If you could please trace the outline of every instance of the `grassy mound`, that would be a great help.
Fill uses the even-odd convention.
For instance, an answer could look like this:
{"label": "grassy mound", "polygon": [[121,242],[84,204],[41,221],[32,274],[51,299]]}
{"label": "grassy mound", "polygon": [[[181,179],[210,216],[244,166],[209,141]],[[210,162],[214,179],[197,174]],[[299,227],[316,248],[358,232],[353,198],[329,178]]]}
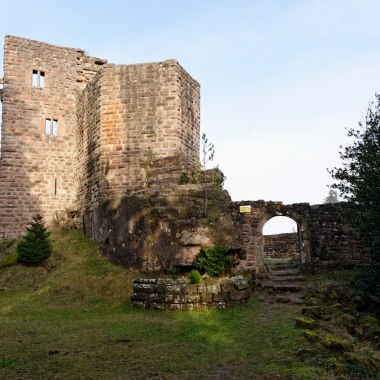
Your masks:
{"label": "grassy mound", "polygon": [[[53,253],[49,259],[38,267],[29,267],[17,264],[3,267],[0,273],[0,291],[3,296],[0,300],[0,308],[2,304],[1,299],[8,298],[7,294],[13,295],[17,293],[21,297],[27,294],[29,298],[34,298],[38,302],[57,305],[73,303],[90,304],[97,301],[102,301],[113,303],[122,301],[131,290],[131,281],[137,275],[111,263],[99,254],[99,249],[96,243],[85,239],[80,231],[56,230],[52,232]],[[7,251],[3,250],[0,256],[3,262],[15,255],[15,243],[7,242]],[[15,302],[18,302],[16,297]]]}
{"label": "grassy mound", "polygon": [[[52,231],[53,253],[40,267],[30,267],[14,264],[0,269],[0,379],[148,379],[194,379],[240,379],[244,378],[271,379],[329,379],[333,378],[321,367],[305,363],[301,355],[308,343],[303,337],[302,330],[294,328],[294,319],[300,312],[300,308],[281,304],[268,305],[252,300],[247,304],[229,310],[209,310],[185,312],[166,312],[135,309],[129,303],[132,279],[141,276],[110,263],[100,255],[96,244],[85,239],[80,231]],[[8,242],[6,249],[0,248],[0,259],[12,255],[15,244]]]}

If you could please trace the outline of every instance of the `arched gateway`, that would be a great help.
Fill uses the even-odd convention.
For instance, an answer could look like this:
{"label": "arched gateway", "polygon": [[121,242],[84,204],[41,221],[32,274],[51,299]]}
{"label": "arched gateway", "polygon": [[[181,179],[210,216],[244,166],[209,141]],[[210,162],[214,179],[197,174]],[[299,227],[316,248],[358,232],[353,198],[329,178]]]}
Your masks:
{"label": "arched gateway", "polygon": [[341,220],[341,210],[348,204],[333,205],[329,204],[317,205],[311,205],[304,203],[285,205],[281,202],[268,202],[260,201],[253,201],[235,202],[233,215],[235,224],[238,228],[241,247],[244,252],[236,266],[236,271],[248,271],[255,272],[258,276],[266,274],[264,258],[265,257],[263,227],[267,221],[276,216],[287,216],[296,222],[301,268],[304,273],[319,267],[335,267],[343,265],[351,265],[364,259],[364,255],[360,255],[359,243],[356,234]]}

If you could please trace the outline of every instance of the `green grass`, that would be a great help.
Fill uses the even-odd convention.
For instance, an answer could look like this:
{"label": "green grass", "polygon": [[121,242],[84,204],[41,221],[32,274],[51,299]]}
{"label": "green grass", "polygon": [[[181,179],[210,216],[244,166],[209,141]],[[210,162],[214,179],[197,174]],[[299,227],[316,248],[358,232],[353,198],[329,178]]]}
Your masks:
{"label": "green grass", "polygon": [[294,318],[299,315],[299,308],[281,304],[264,304],[253,299],[248,304],[226,310],[210,310],[182,312],[167,312],[135,309],[129,303],[132,279],[138,275],[111,264],[99,254],[97,245],[86,240],[79,231],[53,231],[54,253],[42,267],[31,268],[14,265],[0,270],[0,379],[161,379],[330,379],[329,375],[319,367],[304,360],[299,354],[305,344],[302,332],[294,327]]}

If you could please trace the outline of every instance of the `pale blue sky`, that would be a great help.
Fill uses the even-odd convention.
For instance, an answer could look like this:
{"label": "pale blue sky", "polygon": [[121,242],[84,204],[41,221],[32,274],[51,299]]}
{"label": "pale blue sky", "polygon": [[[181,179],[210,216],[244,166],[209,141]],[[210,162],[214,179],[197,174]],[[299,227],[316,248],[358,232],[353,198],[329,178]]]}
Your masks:
{"label": "pale blue sky", "polygon": [[353,126],[363,117],[368,104],[374,93],[380,91],[380,2],[368,0],[292,1],[283,0],[251,1],[194,0],[190,1],[38,1],[0,0],[0,36],[11,34],[65,46],[84,48],[91,55],[105,58],[114,63],[134,63],[175,58],[201,83],[202,107],[201,128],[215,144],[216,154],[215,161],[227,176],[226,186],[234,200],[251,199],[281,200],[287,203],[302,202],[321,203],[326,195],[330,177],[325,168],[339,164],[338,146],[346,141],[345,128]]}

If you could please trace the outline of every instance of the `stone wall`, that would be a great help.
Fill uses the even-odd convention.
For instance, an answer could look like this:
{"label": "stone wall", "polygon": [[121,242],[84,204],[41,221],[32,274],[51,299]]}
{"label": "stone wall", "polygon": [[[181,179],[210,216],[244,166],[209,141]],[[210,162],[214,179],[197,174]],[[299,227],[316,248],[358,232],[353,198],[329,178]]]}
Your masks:
{"label": "stone wall", "polygon": [[97,208],[85,213],[83,220],[86,235],[100,242],[102,253],[113,262],[133,269],[145,271],[158,271],[166,269],[172,265],[186,267],[191,266],[194,259],[202,247],[209,247],[216,244],[220,244],[230,247],[238,246],[237,235],[231,216],[231,200],[227,192],[223,190],[218,186],[210,186],[208,190],[208,208],[205,216],[205,203],[204,186],[197,184],[179,184],[159,189],[153,188],[137,194],[127,195],[115,201],[105,202]]}
{"label": "stone wall", "polygon": [[264,248],[265,256],[271,258],[281,258],[288,257],[299,256],[298,233],[284,233],[282,234],[264,235]]}
{"label": "stone wall", "polygon": [[[87,56],[82,49],[66,48],[17,37],[6,36],[4,50],[4,78],[0,80],[4,86],[0,94],[3,104],[3,116],[0,170],[0,238],[18,235],[23,231],[34,213],[41,213],[49,223],[55,213],[66,208],[76,208],[83,214],[89,210],[95,210],[102,202],[146,189],[159,184],[177,183],[182,171],[192,171],[199,163],[199,139],[200,103],[199,84],[174,60],[155,63],[128,65],[106,64],[105,60]],[[45,133],[45,125],[47,119],[58,122],[58,135]]]}
{"label": "stone wall", "polygon": [[139,279],[134,281],[133,286],[132,304],[137,307],[152,309],[167,310],[189,310],[201,308],[223,308],[247,302],[251,294],[251,284],[247,279],[241,276],[236,276],[204,281],[199,284],[190,284],[187,279],[171,280],[173,279]]}
{"label": "stone wall", "polygon": [[369,262],[370,257],[366,253],[357,231],[354,230],[343,221],[342,216],[346,209],[350,207],[349,204],[343,202],[335,205],[333,204],[311,205],[309,213],[310,217],[308,232],[310,243],[310,254],[313,267],[317,270],[324,268],[341,268],[361,265]]}
{"label": "stone wall", "polygon": [[[263,226],[271,218],[277,216],[287,216],[293,219],[298,225],[298,234],[300,258],[303,272],[318,270],[322,268],[341,268],[346,266],[359,265],[369,260],[360,241],[358,234],[344,222],[342,215],[349,204],[344,203],[336,204],[311,205],[304,203],[285,205],[280,202],[250,201],[234,202],[233,220],[238,230],[239,239],[244,254],[236,260],[235,271],[256,272],[260,275],[266,276],[266,271],[264,263],[265,255],[265,238],[262,233]],[[251,206],[251,212],[245,213],[239,213],[239,207],[243,205]]]}
{"label": "stone wall", "polygon": [[[4,86],[2,96],[2,141],[0,165],[0,237],[13,236],[22,232],[34,213],[39,212],[49,219],[53,212],[71,206],[75,196],[75,186],[73,173],[75,172],[75,143],[74,132],[76,125],[75,107],[77,95],[106,61],[87,56],[83,50],[60,47],[18,37],[6,36],[4,48]],[[54,136],[45,134],[45,119],[58,120],[58,135]],[[32,86],[33,71],[43,73],[44,87]]]}
{"label": "stone wall", "polygon": [[77,179],[79,208],[83,210],[93,209],[106,199],[113,199],[132,192],[143,190],[156,182],[157,167],[165,166],[167,178],[172,182],[177,182],[182,169],[187,170],[198,163],[199,141],[199,84],[190,77],[175,60],[156,63],[129,65],[105,65],[102,70],[86,88],[79,100],[77,113],[79,124],[77,140],[80,166]]}

